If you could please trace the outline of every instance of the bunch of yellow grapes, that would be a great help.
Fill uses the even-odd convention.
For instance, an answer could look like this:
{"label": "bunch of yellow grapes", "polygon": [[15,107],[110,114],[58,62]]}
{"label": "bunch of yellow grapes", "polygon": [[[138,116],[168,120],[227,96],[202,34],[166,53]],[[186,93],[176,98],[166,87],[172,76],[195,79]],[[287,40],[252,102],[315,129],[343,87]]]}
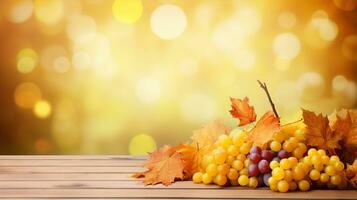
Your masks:
{"label": "bunch of yellow grapes", "polygon": [[200,183],[209,184],[213,183],[221,186],[228,185],[236,186],[236,185],[256,187],[258,186],[258,179],[254,177],[248,178],[248,168],[250,161],[247,157],[251,147],[251,144],[247,142],[247,132],[236,129],[232,131],[229,135],[221,135],[216,142],[212,151],[208,154],[203,157],[201,164],[202,171],[194,174],[192,178],[194,183]]}

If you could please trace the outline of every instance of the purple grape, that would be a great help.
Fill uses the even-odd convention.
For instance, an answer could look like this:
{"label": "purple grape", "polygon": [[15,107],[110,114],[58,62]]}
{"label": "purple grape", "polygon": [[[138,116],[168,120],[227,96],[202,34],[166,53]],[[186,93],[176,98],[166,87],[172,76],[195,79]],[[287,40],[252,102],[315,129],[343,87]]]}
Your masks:
{"label": "purple grape", "polygon": [[258,164],[258,168],[261,174],[262,173],[268,173],[270,170],[269,162],[268,161],[263,159],[264,160],[261,160]]}
{"label": "purple grape", "polygon": [[249,156],[249,157],[252,162],[252,163],[257,164],[258,164],[261,159],[261,156],[257,153],[251,153]]}
{"label": "purple grape", "polygon": [[248,171],[248,175],[251,176],[258,176],[259,174],[259,170],[257,165],[255,164],[251,164],[250,166],[249,164]]}
{"label": "purple grape", "polygon": [[256,153],[261,154],[261,148],[257,146],[252,146],[254,147],[251,147],[250,151],[251,155],[252,153]]}
{"label": "purple grape", "polygon": [[271,176],[271,173],[267,173],[263,175],[263,181],[266,186],[269,186],[269,182],[268,181]]}
{"label": "purple grape", "polygon": [[274,156],[274,153],[272,151],[268,150],[263,150],[261,154],[262,159],[264,159],[268,161],[271,161]]}
{"label": "purple grape", "polygon": [[284,150],[280,150],[278,153],[278,157],[281,159],[290,157],[289,156],[289,153],[288,152]]}
{"label": "purple grape", "polygon": [[274,161],[280,162],[281,159],[279,157],[275,157],[271,160]]}

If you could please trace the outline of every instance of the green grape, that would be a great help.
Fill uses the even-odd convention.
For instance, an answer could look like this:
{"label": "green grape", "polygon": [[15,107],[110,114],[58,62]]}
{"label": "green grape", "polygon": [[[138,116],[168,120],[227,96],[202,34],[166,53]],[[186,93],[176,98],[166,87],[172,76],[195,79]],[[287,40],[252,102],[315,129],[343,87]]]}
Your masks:
{"label": "green grape", "polygon": [[232,165],[233,161],[236,159],[235,156],[228,155],[226,159],[226,163],[230,165]]}
{"label": "green grape", "polygon": [[228,173],[227,176],[230,180],[236,180],[237,179],[239,175],[237,170],[233,168],[230,168]]}
{"label": "green grape", "polygon": [[330,177],[330,181],[332,184],[337,186],[338,185],[342,182],[342,177],[339,175],[334,175]]}
{"label": "green grape", "polygon": [[283,169],[290,169],[291,167],[289,160],[286,158],[285,158],[281,160],[280,163],[280,168]]}
{"label": "green grape", "polygon": [[274,160],[272,161],[271,161],[269,165],[272,170],[280,166],[279,162],[275,160]]}
{"label": "green grape", "polygon": [[244,167],[244,163],[240,160],[234,160],[232,163],[232,167],[238,171],[242,169]]}
{"label": "green grape", "polygon": [[287,192],[289,189],[289,183],[285,180],[280,180],[277,185],[277,187],[280,193],[281,192]]}
{"label": "green grape", "polygon": [[300,180],[298,184],[299,189],[302,191],[308,191],[310,188],[310,183],[306,180]]}
{"label": "green grape", "polygon": [[326,154],[325,150],[321,149],[320,149],[316,152],[321,156],[325,156]]}
{"label": "green grape", "polygon": [[330,159],[327,155],[323,155],[322,157],[321,155],[321,160],[324,165],[327,165],[328,164]]}
{"label": "green grape", "polygon": [[295,181],[291,181],[290,183],[289,181],[289,191],[295,191],[297,188],[298,187],[296,182]]}
{"label": "green grape", "polygon": [[246,155],[249,153],[250,149],[250,145],[247,143],[246,143],[242,144],[242,145],[239,150],[240,150],[240,153]]}
{"label": "green grape", "polygon": [[223,164],[225,161],[227,157],[227,155],[225,151],[218,151],[216,152],[215,152],[213,156],[214,158],[214,162],[217,164]]}
{"label": "green grape", "polygon": [[202,176],[202,182],[205,184],[210,184],[213,180],[212,176],[211,176],[206,173],[205,172]]}
{"label": "green grape", "polygon": [[324,168],[324,164],[320,163],[318,164],[314,164],[314,168],[319,171],[322,171]]}
{"label": "green grape", "polygon": [[301,148],[297,147],[299,148],[294,149],[292,153],[292,155],[296,158],[302,158],[303,156],[304,152]]}
{"label": "green grape", "polygon": [[283,144],[283,149],[288,152],[292,152],[294,149],[294,148],[293,144],[289,141],[285,141]]}
{"label": "green grape", "polygon": [[318,154],[314,154],[316,155],[312,155],[311,158],[311,163],[314,164],[321,164],[322,163],[321,156]]}
{"label": "green grape", "polygon": [[202,160],[201,164],[202,168],[205,168],[209,165],[207,164],[213,163],[214,159],[212,155],[205,155]]}
{"label": "green grape", "polygon": [[225,175],[219,174],[217,175],[216,176],[214,180],[215,183],[220,186],[224,186],[227,182],[227,177]]}
{"label": "green grape", "polygon": [[229,145],[227,149],[227,151],[228,155],[233,156],[237,156],[239,153],[239,149],[234,145]]}
{"label": "green grape", "polygon": [[293,180],[293,172],[290,170],[285,170],[284,173],[284,180],[288,181],[289,182]]}
{"label": "green grape", "polygon": [[270,149],[276,152],[278,152],[281,148],[282,147],[280,142],[276,141],[272,141],[270,144]]}
{"label": "green grape", "polygon": [[295,157],[289,157],[288,160],[290,163],[291,168],[296,166],[298,162],[298,159]]}
{"label": "green grape", "polygon": [[303,130],[299,129],[297,129],[294,133],[294,137],[298,139],[300,141],[306,140],[305,139],[305,134]]}
{"label": "green grape", "polygon": [[218,137],[218,141],[219,145],[225,148],[227,148],[232,142],[229,136],[225,134],[223,134]]}
{"label": "green grape", "polygon": [[317,150],[314,148],[310,148],[308,151],[308,156],[312,156],[317,154]]}
{"label": "green grape", "polygon": [[298,148],[300,149],[305,153],[307,150],[307,148],[305,144],[303,143],[298,143]]}
{"label": "green grape", "polygon": [[294,137],[290,137],[288,141],[289,141],[289,142],[293,148],[294,149],[298,146],[299,140]]}
{"label": "green grape", "polygon": [[268,182],[270,186],[273,185],[277,185],[278,181],[278,180],[273,177],[270,177],[268,180]]}
{"label": "green grape", "polygon": [[218,165],[217,168],[218,174],[225,175],[227,174],[230,168],[230,166],[229,165],[225,163],[225,164]]}
{"label": "green grape", "polygon": [[326,166],[324,170],[326,174],[329,174],[327,175],[331,176],[335,175],[335,170],[333,166],[329,165],[327,166]]}
{"label": "green grape", "polygon": [[216,164],[212,163],[210,163],[206,168],[206,172],[208,175],[213,177],[214,176],[218,173],[217,166]]}
{"label": "green grape", "polygon": [[239,173],[241,175],[247,175],[248,177],[248,168],[244,168],[240,170]]}
{"label": "green grape", "polygon": [[329,175],[328,175],[325,173],[321,173],[320,177],[320,181],[323,183],[327,183],[328,182],[330,178]]}
{"label": "green grape", "polygon": [[237,155],[236,159],[243,161],[244,161],[246,160],[246,156],[244,154],[241,154]]}
{"label": "green grape", "polygon": [[334,168],[337,170],[335,171],[340,171],[338,172],[343,171],[344,167],[344,166],[343,162],[339,161],[335,163]]}
{"label": "green grape", "polygon": [[194,174],[192,178],[193,182],[196,183],[201,183],[202,182],[202,178],[203,174],[202,172],[198,172],[194,173]]}
{"label": "green grape", "polygon": [[238,179],[238,181],[239,185],[244,186],[248,185],[249,183],[249,179],[247,175],[240,175]]}
{"label": "green grape", "polygon": [[256,188],[258,185],[258,179],[255,177],[250,177],[249,180],[248,186],[251,188]]}
{"label": "green grape", "polygon": [[272,177],[273,177],[278,180],[282,180],[283,179],[285,174],[283,169],[281,168],[276,168],[274,169],[273,169],[272,173]]}
{"label": "green grape", "polygon": [[251,160],[250,159],[246,159],[244,162],[244,166],[247,167],[251,164]]}
{"label": "green grape", "polygon": [[330,165],[334,165],[336,162],[340,161],[339,157],[335,155],[334,155],[330,157],[329,165],[330,163]]}
{"label": "green grape", "polygon": [[320,172],[318,170],[314,169],[310,171],[309,176],[311,179],[312,180],[316,181],[320,179]]}
{"label": "green grape", "polygon": [[294,169],[293,167],[293,174],[294,180],[298,180],[296,181],[302,180],[305,176],[305,171],[302,167],[298,166],[297,165]]}

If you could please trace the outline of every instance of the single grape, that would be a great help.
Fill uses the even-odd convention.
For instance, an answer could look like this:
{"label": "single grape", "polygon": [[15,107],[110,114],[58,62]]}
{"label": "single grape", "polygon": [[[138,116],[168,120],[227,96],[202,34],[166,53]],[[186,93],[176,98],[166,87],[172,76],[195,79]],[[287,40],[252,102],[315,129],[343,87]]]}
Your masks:
{"label": "single grape", "polygon": [[249,180],[248,186],[251,188],[256,188],[257,187],[259,183],[258,184],[258,179],[255,177],[250,177]]}
{"label": "single grape", "polygon": [[284,150],[280,150],[278,153],[278,157],[281,159],[290,157],[289,156],[289,153],[288,152]]}
{"label": "single grape", "polygon": [[289,189],[289,183],[285,180],[281,180],[278,182],[278,186],[277,184],[279,192],[287,192]]}
{"label": "single grape", "polygon": [[343,171],[344,167],[344,166],[343,162],[339,161],[335,163],[334,167],[336,170],[337,171]]}
{"label": "single grape", "polygon": [[237,155],[236,159],[243,161],[244,161],[246,160],[246,156],[244,154],[241,154]]}
{"label": "single grape", "polygon": [[326,166],[324,170],[326,174],[329,174],[327,175],[331,176],[335,175],[335,170],[333,166],[327,165],[329,166]]}
{"label": "single grape", "polygon": [[278,157],[275,157],[271,160],[273,161],[277,161],[278,163],[282,160]]}
{"label": "single grape", "polygon": [[241,175],[247,175],[248,177],[248,168],[244,168],[240,170],[239,173]]}
{"label": "single grape", "polygon": [[301,191],[308,191],[310,188],[310,183],[306,180],[301,180],[300,182],[299,180],[298,186]]}
{"label": "single grape", "polygon": [[249,157],[252,162],[252,163],[257,164],[258,164],[261,159],[261,158],[260,154],[256,153],[250,153]]}
{"label": "single grape", "polygon": [[324,165],[321,163],[317,164],[315,164],[313,165],[316,170],[321,171],[324,169]]}
{"label": "single grape", "polygon": [[321,157],[322,164],[327,165],[329,162],[330,158],[326,155],[322,156]]}
{"label": "single grape", "polygon": [[271,178],[268,178],[268,184],[270,187],[275,185],[276,186],[278,182],[278,180],[273,177],[269,177]]}
{"label": "single grape", "polygon": [[331,175],[330,181],[332,184],[337,186],[338,185],[342,182],[342,179],[340,175],[333,175],[332,177]]}
{"label": "single grape", "polygon": [[306,147],[305,143],[298,143],[298,148],[300,149],[305,153],[307,150],[307,145]]}
{"label": "single grape", "polygon": [[202,178],[203,174],[202,172],[198,172],[194,173],[194,174],[192,178],[193,182],[196,183],[201,183],[202,182]]}
{"label": "single grape", "polygon": [[289,160],[286,158],[285,158],[281,160],[280,163],[280,167],[283,169],[290,169],[291,167]]}
{"label": "single grape", "polygon": [[269,173],[267,173],[263,175],[263,181],[266,186],[269,186],[269,181],[268,183],[270,176],[271,178],[271,174]]}
{"label": "single grape", "polygon": [[260,147],[256,146],[253,146],[250,150],[251,155],[253,153],[261,154],[262,151]]}
{"label": "single grape", "polygon": [[315,154],[311,156],[311,163],[314,164],[318,164],[322,163],[321,156],[319,154]]}
{"label": "single grape", "polygon": [[214,181],[217,185],[222,186],[224,186],[227,182],[227,177],[225,175],[219,174],[215,177]]}
{"label": "single grape", "polygon": [[310,171],[309,176],[311,179],[312,180],[316,181],[320,179],[320,172],[318,170],[314,169]]}
{"label": "single grape", "polygon": [[276,169],[273,169],[272,173],[272,177],[273,177],[278,180],[282,180],[284,178],[285,174],[283,169],[279,168],[274,168]]}
{"label": "single grape", "polygon": [[227,148],[232,142],[231,138],[227,135],[225,134],[223,134],[218,137],[218,141],[219,145],[225,148]]}
{"label": "single grape", "polygon": [[225,150],[221,151],[218,151],[213,154],[214,160],[215,163],[218,164],[223,164],[226,160],[227,156],[227,152],[226,154]]}
{"label": "single grape", "polygon": [[314,148],[310,148],[308,151],[308,156],[312,156],[317,154],[317,150]]}
{"label": "single grape", "polygon": [[298,187],[296,182],[295,181],[291,181],[290,183],[289,181],[289,191],[295,191],[297,188]]}
{"label": "single grape", "polygon": [[237,158],[234,156],[228,155],[226,159],[226,163],[230,165],[232,165],[233,161]]}
{"label": "single grape", "polygon": [[294,149],[292,153],[292,155],[296,158],[302,158],[304,154],[304,152],[301,148],[297,147],[299,148]]}
{"label": "single grape", "polygon": [[288,140],[289,141],[285,141],[283,144],[283,150],[287,151],[288,152],[292,152],[294,149],[295,148],[293,144]]}
{"label": "single grape", "polygon": [[212,176],[211,176],[206,173],[205,172],[202,176],[202,182],[205,184],[210,184],[213,180]]}
{"label": "single grape", "polygon": [[244,163],[240,160],[234,160],[232,163],[232,167],[238,171],[242,169],[244,167]]}
{"label": "single grape", "polygon": [[326,154],[325,150],[321,149],[320,149],[317,151],[318,155],[322,156],[326,155]]}
{"label": "single grape", "polygon": [[258,168],[260,173],[268,173],[270,171],[269,162],[266,160],[265,159],[261,160],[258,164]]}
{"label": "single grape", "polygon": [[293,176],[296,181],[302,180],[305,176],[305,171],[302,167],[298,166],[297,166],[293,169],[292,173],[293,171]]}
{"label": "single grape", "polygon": [[212,163],[210,164],[206,167],[206,173],[211,176],[213,177],[214,176],[218,173],[217,166],[216,164]]}
{"label": "single grape", "polygon": [[284,170],[284,180],[288,181],[289,182],[293,180],[293,172],[290,170]]}
{"label": "single grape", "polygon": [[239,151],[241,151],[239,152],[245,155],[248,154],[250,149],[250,145],[247,143],[243,143],[240,147]]}
{"label": "single grape", "polygon": [[222,175],[226,175],[228,172],[230,168],[230,166],[228,164],[224,163],[225,164],[218,165],[217,168],[218,173]]}
{"label": "single grape", "polygon": [[272,141],[270,144],[270,149],[276,152],[278,152],[281,148],[281,143],[277,141]]}
{"label": "single grape", "polygon": [[249,159],[246,159],[244,162],[244,166],[247,167],[253,162]]}
{"label": "single grape", "polygon": [[295,157],[289,157],[288,159],[290,163],[291,167],[293,167],[297,165],[298,161],[299,160]]}
{"label": "single grape", "polygon": [[249,184],[249,179],[247,175],[241,175],[240,177],[239,175],[238,182],[241,186],[245,186]]}
{"label": "single grape", "polygon": [[323,183],[327,183],[328,182],[330,178],[329,175],[328,175],[325,173],[321,173],[320,177],[320,181]]}
{"label": "single grape", "polygon": [[340,161],[339,157],[335,155],[334,155],[330,157],[330,163],[329,161],[330,165],[335,165],[333,164],[337,162]]}
{"label": "single grape", "polygon": [[227,151],[228,155],[235,156],[237,156],[239,153],[239,149],[234,145],[229,145],[227,149]]}
{"label": "single grape", "polygon": [[257,165],[255,164],[251,164],[250,166],[249,164],[248,171],[248,175],[251,176],[258,176],[259,174],[259,170]]}
{"label": "single grape", "polygon": [[239,175],[237,170],[233,168],[230,168],[228,173],[227,176],[230,180],[236,180],[237,179]]}
{"label": "single grape", "polygon": [[268,150],[263,150],[261,154],[262,159],[264,159],[268,161],[271,161],[273,159],[274,155],[274,153],[272,151]]}
{"label": "single grape", "polygon": [[273,170],[275,168],[276,168],[280,166],[278,161],[272,160],[274,161],[271,161],[269,165],[271,167],[269,168]]}

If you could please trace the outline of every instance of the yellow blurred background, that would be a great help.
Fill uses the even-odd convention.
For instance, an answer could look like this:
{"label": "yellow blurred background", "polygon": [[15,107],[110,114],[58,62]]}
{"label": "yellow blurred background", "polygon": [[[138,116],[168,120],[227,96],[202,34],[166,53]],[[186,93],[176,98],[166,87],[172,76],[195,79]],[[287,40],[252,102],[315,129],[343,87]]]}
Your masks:
{"label": "yellow blurred background", "polygon": [[284,123],[301,119],[300,107],[328,114],[340,108],[356,108],[357,90],[357,0],[312,0],[308,1],[292,0],[210,0],[204,1],[150,0],[1,0],[0,5],[0,95],[0,154],[144,154],[164,144],[176,144],[188,140],[193,130],[208,122],[218,118],[224,119],[229,125],[235,126],[237,122],[231,118],[229,113],[230,105],[229,97],[240,97],[249,96],[259,115],[271,108],[264,93],[255,80],[266,81]]}

